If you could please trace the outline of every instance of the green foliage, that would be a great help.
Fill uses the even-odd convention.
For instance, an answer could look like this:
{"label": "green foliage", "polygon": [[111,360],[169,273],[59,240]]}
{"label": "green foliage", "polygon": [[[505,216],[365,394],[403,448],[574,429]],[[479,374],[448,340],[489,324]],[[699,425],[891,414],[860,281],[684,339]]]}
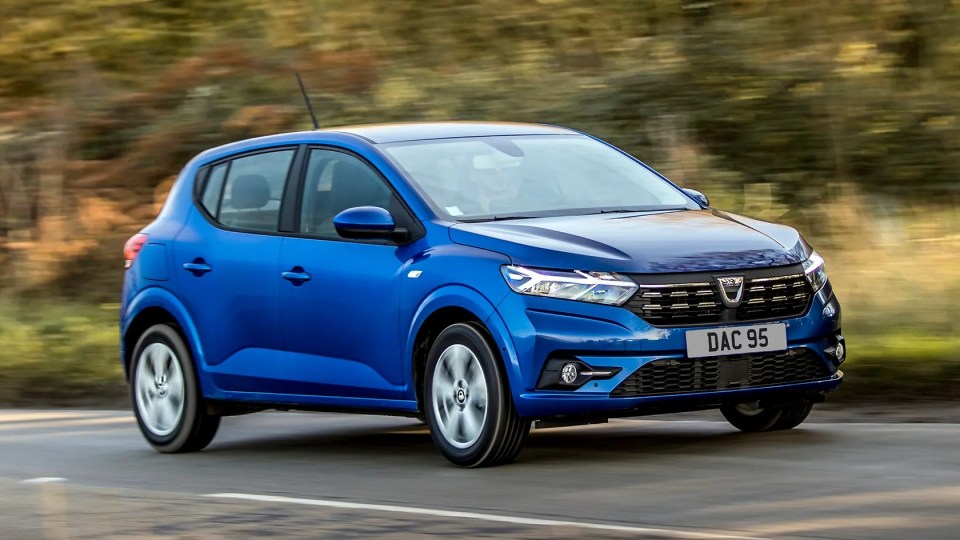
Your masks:
{"label": "green foliage", "polygon": [[887,333],[875,334],[855,332],[845,334],[851,349],[849,360],[841,367],[845,374],[845,383],[836,398],[852,400],[909,400],[940,399],[955,400],[960,393],[960,338],[954,335],[935,334],[912,331],[898,332],[891,326]]}
{"label": "green foliage", "polygon": [[56,304],[30,305],[4,302],[0,308],[0,403],[59,403],[85,400],[97,403],[117,398],[123,394],[124,383],[118,348],[117,314],[115,310],[85,305]]}
{"label": "green foliage", "polygon": [[[179,123],[201,123],[200,133],[217,133],[230,113],[243,106],[269,103],[299,106],[290,73],[304,71],[328,125],[356,122],[448,118],[487,118],[560,122],[599,132],[670,172],[673,164],[657,158],[674,137],[662,130],[664,117],[722,170],[740,171],[729,188],[757,181],[774,181],[781,199],[816,198],[830,180],[852,181],[901,196],[929,198],[957,195],[960,141],[960,6],[947,0],[756,1],[620,0],[599,5],[585,0],[423,0],[412,2],[294,0],[218,2],[211,0],[96,0],[85,2],[5,0],[10,16],[0,18],[0,100],[0,109],[16,108],[20,100],[44,96],[70,99],[75,107],[89,112],[78,120],[102,125],[76,144],[78,154],[100,159],[121,156],[136,140]],[[186,156],[226,137],[196,137],[178,141]],[[195,60],[199,69],[175,69]],[[138,94],[146,100],[121,99]]]}

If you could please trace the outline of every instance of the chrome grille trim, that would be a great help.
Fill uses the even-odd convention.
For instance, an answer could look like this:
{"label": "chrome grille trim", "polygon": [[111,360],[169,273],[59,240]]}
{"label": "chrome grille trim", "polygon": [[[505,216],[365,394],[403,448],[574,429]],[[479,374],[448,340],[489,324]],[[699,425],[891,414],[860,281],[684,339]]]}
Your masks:
{"label": "chrome grille trim", "polygon": [[802,273],[800,274],[793,274],[781,276],[775,276],[759,278],[756,278],[749,280],[753,283],[759,282],[780,281],[784,280],[795,279],[805,277]]}
{"label": "chrome grille trim", "polygon": [[653,288],[669,288],[692,287],[712,287],[713,285],[708,282],[697,282],[695,283],[684,283],[662,284],[654,284],[638,285],[642,288],[648,289]]}

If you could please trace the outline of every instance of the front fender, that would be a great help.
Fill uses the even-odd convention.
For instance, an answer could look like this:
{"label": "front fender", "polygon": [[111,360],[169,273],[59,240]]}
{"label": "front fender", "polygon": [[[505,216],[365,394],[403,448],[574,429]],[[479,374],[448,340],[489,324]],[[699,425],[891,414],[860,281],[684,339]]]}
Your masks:
{"label": "front fender", "polygon": [[[521,377],[517,358],[512,340],[506,327],[492,303],[478,291],[462,285],[448,285],[432,291],[420,304],[416,310],[408,331],[405,345],[404,366],[405,373],[413,374],[414,346],[416,338],[426,320],[434,313],[443,308],[454,307],[469,311],[485,324],[497,348],[503,358],[511,393],[516,400],[519,395]],[[412,376],[406,392],[406,399],[416,399],[415,380]]]}

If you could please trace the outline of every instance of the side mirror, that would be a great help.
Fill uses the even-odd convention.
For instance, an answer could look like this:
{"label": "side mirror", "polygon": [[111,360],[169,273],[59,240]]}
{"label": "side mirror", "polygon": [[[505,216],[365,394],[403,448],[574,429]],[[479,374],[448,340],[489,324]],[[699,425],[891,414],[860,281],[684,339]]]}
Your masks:
{"label": "side mirror", "polygon": [[337,214],[333,220],[336,231],[341,237],[349,239],[361,239],[396,238],[398,233],[404,235],[406,231],[397,228],[393,216],[383,208],[371,206],[361,206],[346,209]]}
{"label": "side mirror", "polygon": [[357,239],[386,238],[392,237],[397,226],[390,213],[378,206],[357,206],[343,211],[333,217],[333,225],[339,235],[345,238]]}
{"label": "side mirror", "polygon": [[704,207],[709,207],[709,201],[707,197],[702,193],[693,189],[683,188],[683,191],[697,202]]}

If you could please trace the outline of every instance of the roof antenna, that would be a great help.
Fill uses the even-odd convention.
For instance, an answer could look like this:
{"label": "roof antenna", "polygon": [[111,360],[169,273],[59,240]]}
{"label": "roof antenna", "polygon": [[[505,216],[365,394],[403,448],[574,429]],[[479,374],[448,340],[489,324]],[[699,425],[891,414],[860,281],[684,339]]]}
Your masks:
{"label": "roof antenna", "polygon": [[295,72],[296,76],[299,86],[300,90],[305,101],[306,105],[311,117],[313,123],[314,129],[319,129],[319,125],[313,110],[310,100],[306,91],[301,77],[299,72]]}

